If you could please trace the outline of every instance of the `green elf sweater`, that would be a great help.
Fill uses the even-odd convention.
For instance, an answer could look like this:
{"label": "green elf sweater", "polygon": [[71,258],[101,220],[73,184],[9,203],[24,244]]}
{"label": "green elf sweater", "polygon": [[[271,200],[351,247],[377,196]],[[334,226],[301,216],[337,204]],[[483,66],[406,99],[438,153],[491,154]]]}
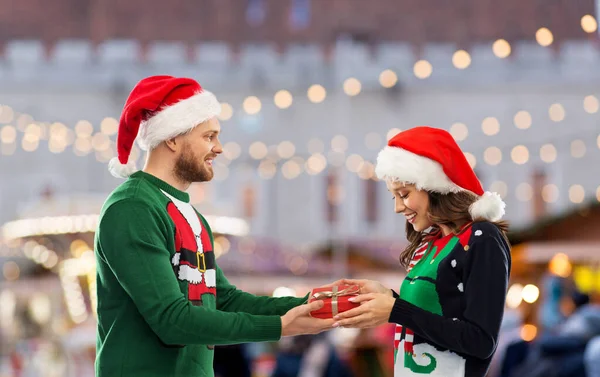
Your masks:
{"label": "green elf sweater", "polygon": [[451,234],[428,242],[417,250],[409,267],[409,271],[404,281],[390,316],[390,322],[397,324],[395,338],[395,376],[400,377],[485,377],[496,348],[500,326],[502,321],[511,265],[510,247],[502,233],[494,224],[487,222],[477,222],[464,228],[459,234]]}
{"label": "green elf sweater", "polygon": [[226,278],[216,263],[213,251],[213,240],[210,228],[204,219],[189,203],[189,196],[155,177],[141,171],[134,174],[111,194],[102,209],[95,241],[97,268],[97,284],[98,314],[96,377],[196,377],[213,376],[213,346],[246,342],[277,341],[281,335],[281,316],[290,309],[303,303],[307,298],[279,298],[259,297],[237,290]]}

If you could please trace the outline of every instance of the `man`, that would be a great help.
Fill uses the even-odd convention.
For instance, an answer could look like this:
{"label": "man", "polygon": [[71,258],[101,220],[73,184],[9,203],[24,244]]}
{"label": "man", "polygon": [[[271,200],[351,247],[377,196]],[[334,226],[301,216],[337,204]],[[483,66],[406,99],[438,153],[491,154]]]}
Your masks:
{"label": "man", "polygon": [[[136,85],[127,100],[121,116],[117,140],[118,158],[111,161],[109,167],[114,176],[130,177],[110,195],[103,207],[95,240],[97,267],[98,322],[96,377],[150,377],[154,376],[193,377],[213,376],[213,346],[246,342],[275,341],[284,336],[320,332],[331,327],[333,321],[313,319],[308,313],[320,307],[322,303],[302,304],[307,298],[280,298],[258,297],[238,290],[230,284],[215,262],[211,229],[205,220],[189,203],[189,195],[185,192],[192,182],[206,182],[213,178],[213,161],[223,150],[219,140],[220,126],[216,117],[220,110],[220,104],[212,93],[205,91],[195,80],[168,76],[153,76],[142,80]],[[136,137],[141,147],[149,151],[144,170],[135,172],[135,165],[127,162]]]}

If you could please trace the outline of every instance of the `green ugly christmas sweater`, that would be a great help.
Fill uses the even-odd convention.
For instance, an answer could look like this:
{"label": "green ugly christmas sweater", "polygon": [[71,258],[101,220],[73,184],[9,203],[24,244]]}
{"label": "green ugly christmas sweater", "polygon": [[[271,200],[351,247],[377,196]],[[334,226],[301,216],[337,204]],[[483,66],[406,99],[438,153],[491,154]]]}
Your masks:
{"label": "green ugly christmas sweater", "polygon": [[505,300],[511,265],[510,247],[502,233],[493,223],[478,222],[467,226],[458,234],[451,234],[425,243],[416,251],[390,316],[390,322],[397,323],[395,337],[395,377],[421,376],[436,377],[485,377],[496,348],[499,331],[503,316]]}
{"label": "green ugly christmas sweater", "polygon": [[111,194],[104,205],[95,238],[95,247],[97,267],[97,311],[98,315],[96,377],[198,377],[213,376],[213,346],[247,342],[276,341],[281,337],[281,316],[290,309],[305,302],[306,298],[280,298],[258,297],[239,290],[229,282],[215,261],[211,230],[205,220],[189,203],[189,196],[151,175],[140,171],[134,174]]}

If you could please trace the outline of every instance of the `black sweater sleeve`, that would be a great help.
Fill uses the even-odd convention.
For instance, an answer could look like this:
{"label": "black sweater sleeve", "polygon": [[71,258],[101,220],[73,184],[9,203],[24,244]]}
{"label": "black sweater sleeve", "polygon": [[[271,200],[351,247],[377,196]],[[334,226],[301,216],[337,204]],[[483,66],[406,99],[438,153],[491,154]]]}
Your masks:
{"label": "black sweater sleeve", "polygon": [[496,234],[491,234],[476,238],[468,252],[466,269],[464,275],[464,298],[465,307],[462,320],[447,318],[422,309],[402,299],[397,299],[390,315],[390,322],[401,324],[411,329],[418,335],[433,343],[458,353],[469,355],[482,359],[490,357],[496,349],[497,339],[503,316],[506,293],[511,265],[509,246],[498,231]]}

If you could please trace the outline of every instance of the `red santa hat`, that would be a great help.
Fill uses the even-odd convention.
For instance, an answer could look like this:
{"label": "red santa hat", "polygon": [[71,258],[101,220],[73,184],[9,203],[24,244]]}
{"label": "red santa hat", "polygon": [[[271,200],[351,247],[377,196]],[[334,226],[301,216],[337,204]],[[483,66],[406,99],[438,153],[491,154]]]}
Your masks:
{"label": "red santa hat", "polygon": [[471,206],[469,210],[472,219],[481,219],[491,221],[496,221],[502,218],[505,213],[505,204],[497,193],[485,192],[481,184],[463,153],[451,135],[445,130],[430,127],[420,126],[401,132],[388,141],[388,145],[379,153],[375,171],[378,178],[414,184],[418,189],[445,194],[466,191],[473,193],[479,197]]}
{"label": "red santa hat", "polygon": [[117,141],[118,158],[113,158],[109,163],[109,170],[115,177],[124,178],[136,172],[135,161],[128,161],[135,139],[143,150],[151,150],[162,142],[192,129],[201,123],[218,115],[221,110],[220,104],[213,94],[203,89],[197,81],[189,78],[178,78],[170,76],[152,76],[143,79],[133,88],[125,104],[120,120]]}

